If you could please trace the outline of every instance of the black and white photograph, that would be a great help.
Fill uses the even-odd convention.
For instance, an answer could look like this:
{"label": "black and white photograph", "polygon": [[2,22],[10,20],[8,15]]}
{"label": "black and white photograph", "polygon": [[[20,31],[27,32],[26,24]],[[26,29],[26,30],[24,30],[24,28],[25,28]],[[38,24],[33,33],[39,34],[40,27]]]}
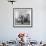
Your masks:
{"label": "black and white photograph", "polygon": [[32,15],[32,8],[14,8],[13,11],[13,26],[16,27],[17,26],[18,28],[18,26],[22,27],[27,26],[29,27],[32,26],[32,19],[31,21]]}

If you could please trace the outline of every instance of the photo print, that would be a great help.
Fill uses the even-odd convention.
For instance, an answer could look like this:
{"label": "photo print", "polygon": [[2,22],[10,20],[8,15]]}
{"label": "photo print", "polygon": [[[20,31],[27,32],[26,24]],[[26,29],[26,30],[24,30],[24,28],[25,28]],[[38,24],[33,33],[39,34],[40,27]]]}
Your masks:
{"label": "photo print", "polygon": [[16,27],[31,27],[32,25],[32,8],[14,8],[13,11],[13,26]]}

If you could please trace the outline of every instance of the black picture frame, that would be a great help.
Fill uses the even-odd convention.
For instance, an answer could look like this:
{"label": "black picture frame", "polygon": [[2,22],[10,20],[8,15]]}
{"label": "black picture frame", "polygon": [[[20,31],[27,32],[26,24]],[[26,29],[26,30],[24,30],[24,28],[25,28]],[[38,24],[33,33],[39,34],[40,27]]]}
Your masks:
{"label": "black picture frame", "polygon": [[[15,27],[32,27],[33,26],[33,8],[13,8],[13,26],[15,28]],[[26,17],[29,18],[26,20]],[[28,13],[29,12],[29,14]],[[25,17],[25,16],[27,16]],[[22,16],[23,16],[23,17]],[[27,17],[28,16],[28,17]],[[21,19],[20,19],[21,18]],[[22,18],[23,18],[23,19]],[[26,20],[26,21],[25,21]],[[29,21],[28,21],[29,20]]]}

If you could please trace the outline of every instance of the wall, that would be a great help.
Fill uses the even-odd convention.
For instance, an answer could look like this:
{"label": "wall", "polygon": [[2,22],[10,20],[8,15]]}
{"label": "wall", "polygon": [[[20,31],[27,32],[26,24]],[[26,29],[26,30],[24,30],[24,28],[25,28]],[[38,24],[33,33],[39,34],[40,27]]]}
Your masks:
{"label": "wall", "polygon": [[[30,34],[32,39],[35,40],[39,41],[44,40],[42,41],[46,40],[46,1],[44,0],[17,0],[16,4],[15,2],[14,4],[13,6],[10,2],[9,2],[6,0],[0,0],[0,41],[5,40],[5,41],[8,40],[15,40],[19,32],[24,32]],[[14,10],[11,8],[33,8],[33,27],[31,28],[13,28],[13,14],[12,16],[13,12],[12,10]]]}

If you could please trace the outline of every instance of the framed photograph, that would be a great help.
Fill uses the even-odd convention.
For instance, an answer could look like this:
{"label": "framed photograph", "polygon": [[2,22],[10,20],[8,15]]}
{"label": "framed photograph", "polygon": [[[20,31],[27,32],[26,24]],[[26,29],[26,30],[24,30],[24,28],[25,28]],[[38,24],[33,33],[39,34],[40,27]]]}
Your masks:
{"label": "framed photograph", "polygon": [[13,27],[32,27],[32,8],[13,8]]}

